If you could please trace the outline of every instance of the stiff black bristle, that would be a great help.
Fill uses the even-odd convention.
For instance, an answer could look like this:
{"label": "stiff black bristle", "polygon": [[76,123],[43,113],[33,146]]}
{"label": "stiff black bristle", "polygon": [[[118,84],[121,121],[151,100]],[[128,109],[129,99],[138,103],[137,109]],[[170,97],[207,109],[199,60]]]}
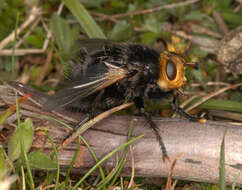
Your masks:
{"label": "stiff black bristle", "polygon": [[199,62],[194,62],[194,69],[198,70],[200,66]]}

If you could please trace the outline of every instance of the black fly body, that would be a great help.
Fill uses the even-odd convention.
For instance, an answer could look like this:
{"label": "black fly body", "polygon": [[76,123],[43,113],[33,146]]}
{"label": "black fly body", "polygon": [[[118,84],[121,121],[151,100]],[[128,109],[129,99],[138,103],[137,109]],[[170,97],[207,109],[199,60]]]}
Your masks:
{"label": "black fly body", "polygon": [[186,81],[184,73],[185,65],[196,66],[196,63],[186,63],[183,57],[175,53],[167,51],[160,52],[150,47],[138,44],[120,43],[94,39],[95,40],[84,40],[80,41],[81,50],[86,55],[79,63],[75,63],[72,67],[69,83],[66,87],[56,93],[55,95],[51,96],[44,106],[46,110],[53,110],[62,107],[77,107],[81,112],[88,113],[90,118],[115,106],[128,102],[133,101],[140,112],[146,119],[149,125],[154,132],[159,143],[163,154],[163,159],[169,159],[161,137],[155,124],[152,120],[150,115],[145,110],[143,100],[144,96],[150,99],[159,98],[165,93],[169,93],[173,95],[174,99],[172,103],[174,110],[181,115],[193,121],[199,121],[199,118],[190,115],[185,112],[179,107],[177,99],[177,93]]}

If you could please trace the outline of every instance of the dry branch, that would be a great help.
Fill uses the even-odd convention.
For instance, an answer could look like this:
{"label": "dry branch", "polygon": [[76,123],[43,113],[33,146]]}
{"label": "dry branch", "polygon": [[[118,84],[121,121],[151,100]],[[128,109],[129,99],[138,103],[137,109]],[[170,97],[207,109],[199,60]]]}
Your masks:
{"label": "dry branch", "polygon": [[[153,118],[160,130],[160,133],[165,143],[169,156],[173,160],[181,153],[181,157],[177,162],[173,174],[174,178],[217,183],[219,175],[219,164],[220,146],[225,128],[228,129],[225,141],[226,149],[226,181],[231,184],[241,169],[242,159],[242,142],[241,138],[242,134],[242,128],[224,123],[214,122],[209,122],[202,124],[179,119],[167,119]],[[171,163],[163,163],[161,157],[160,147],[154,135],[143,118],[132,116],[119,116],[115,115],[105,119],[95,125],[95,126],[84,133],[84,137],[93,148],[98,157],[101,158],[112,150],[125,142],[129,126],[131,120],[135,118],[134,125],[134,130],[132,134],[133,138],[144,133],[145,137],[133,145],[133,153],[135,165],[135,176],[158,177],[167,177]],[[39,129],[44,126],[49,132],[57,145],[60,144],[67,133],[67,129],[55,122],[45,121],[37,117],[39,114],[50,115],[63,120],[72,125],[80,119],[81,115],[66,112],[64,113],[62,109],[55,113],[44,113],[39,107],[48,96],[25,87],[14,86],[20,89],[23,94],[26,91],[30,92],[34,101],[28,100],[21,105],[21,113],[22,117],[31,117],[35,123],[36,131],[33,145],[33,149],[42,149],[47,152],[52,150],[51,145],[47,140],[44,134]],[[96,163],[85,146],[82,146],[73,171],[77,173],[84,172]],[[77,147],[77,142],[75,141],[62,149],[59,153],[61,168],[65,171],[70,163]],[[13,91],[8,87],[4,86],[0,86],[0,106],[6,105],[11,105],[15,100]],[[126,164],[122,174],[130,176],[132,167],[132,155],[128,153]],[[111,168],[115,167],[116,161],[116,156],[104,163],[105,167]],[[242,185],[242,176],[239,177],[238,184]],[[10,127],[6,123],[5,127]],[[0,142],[3,144],[7,142]]]}

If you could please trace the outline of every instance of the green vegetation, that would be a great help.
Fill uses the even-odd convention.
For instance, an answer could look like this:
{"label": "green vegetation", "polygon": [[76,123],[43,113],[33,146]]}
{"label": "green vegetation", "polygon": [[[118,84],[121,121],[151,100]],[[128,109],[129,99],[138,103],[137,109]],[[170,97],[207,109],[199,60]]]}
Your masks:
{"label": "green vegetation", "polygon": [[[110,39],[114,41],[123,41],[139,43],[154,46],[159,38],[166,40],[177,52],[183,54],[188,61],[197,61],[201,64],[199,70],[186,69],[188,81],[184,88],[186,96],[180,100],[182,104],[185,98],[197,96],[185,105],[186,109],[194,105],[199,104],[192,111],[196,113],[205,113],[210,110],[224,111],[242,114],[242,96],[241,92],[242,74],[235,77],[235,73],[226,73],[223,66],[217,60],[216,42],[220,41],[224,35],[215,13],[220,16],[228,31],[242,25],[242,11],[240,1],[228,0],[224,1],[218,0],[188,1],[191,4],[178,4],[182,1],[168,0],[161,1],[157,0],[76,0],[48,0],[44,1],[32,0],[21,1],[17,0],[0,0],[0,81],[8,79],[17,80],[29,84],[42,91],[48,91],[56,89],[56,84],[63,79],[63,73],[68,74],[68,60],[78,61],[81,55],[79,50],[78,39],[93,38]],[[93,150],[83,137],[79,137],[79,144],[69,168],[67,174],[61,174],[57,148],[49,134],[44,130],[53,151],[47,154],[40,150],[30,151],[34,135],[34,125],[30,118],[25,119],[20,116],[17,102],[18,123],[9,138],[7,144],[0,144],[0,183],[6,179],[12,184],[11,189],[33,189],[39,189],[49,187],[49,189],[92,189],[110,189],[117,186],[123,189],[125,185],[130,179],[125,177],[121,177],[120,174],[126,162],[127,147],[142,137],[131,138],[132,124],[131,124],[127,140],[128,141],[99,160]],[[226,189],[225,182],[225,147],[226,143],[225,138],[221,139],[220,176],[218,185],[189,182],[180,182],[176,185],[177,189]],[[84,176],[72,176],[71,171],[80,150],[81,140],[91,153],[96,163]],[[101,164],[120,150],[123,150],[121,158],[113,170],[108,172]],[[148,103],[148,111],[160,116],[159,108],[170,111],[170,105],[159,100],[156,104]],[[163,184],[155,185],[146,184],[144,178],[135,179],[136,185],[128,189],[142,188],[151,189],[160,189]],[[209,115],[215,120],[229,120],[233,122],[241,122],[241,115],[230,118],[225,116]],[[4,112],[0,108],[0,127],[11,113],[11,108]],[[99,176],[94,178],[89,176],[98,168]],[[209,97],[205,96],[214,91],[214,96]],[[236,189],[235,185],[237,179],[235,179],[232,189]],[[174,7],[167,7],[171,3]],[[224,88],[223,92],[218,91]],[[208,98],[201,103],[204,98]]]}

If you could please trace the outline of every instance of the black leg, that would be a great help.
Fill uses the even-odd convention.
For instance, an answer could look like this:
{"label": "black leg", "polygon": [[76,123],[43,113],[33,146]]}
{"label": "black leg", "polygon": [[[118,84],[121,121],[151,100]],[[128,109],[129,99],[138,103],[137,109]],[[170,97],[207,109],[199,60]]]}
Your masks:
{"label": "black leg", "polygon": [[98,107],[98,105],[101,101],[101,99],[104,93],[104,90],[100,90],[102,91],[98,92],[98,95],[96,96],[91,104],[91,110],[90,108],[91,112],[89,112],[90,116],[93,117],[96,115],[97,115],[97,111],[96,111]]}
{"label": "black leg", "polygon": [[154,131],[156,138],[159,143],[162,153],[162,158],[164,162],[166,158],[169,162],[170,160],[170,159],[168,155],[164,144],[162,138],[159,133],[158,130],[157,126],[156,125],[153,121],[149,113],[145,111],[143,101],[144,100],[140,97],[135,97],[134,100],[136,106],[140,111],[142,115],[143,115],[149,124],[150,128]]}
{"label": "black leg", "polygon": [[178,98],[177,94],[174,94],[173,102],[172,103],[172,107],[174,111],[183,117],[184,117],[191,121],[197,121],[201,123],[204,123],[205,121],[205,119],[199,117],[193,116],[187,113],[180,107],[178,102]]}
{"label": "black leg", "polygon": [[75,132],[81,127],[83,126],[81,125],[83,125],[92,118],[91,117],[88,113],[84,118],[83,120],[82,120],[76,125],[75,126],[71,132],[64,138],[63,142],[64,142]]}

